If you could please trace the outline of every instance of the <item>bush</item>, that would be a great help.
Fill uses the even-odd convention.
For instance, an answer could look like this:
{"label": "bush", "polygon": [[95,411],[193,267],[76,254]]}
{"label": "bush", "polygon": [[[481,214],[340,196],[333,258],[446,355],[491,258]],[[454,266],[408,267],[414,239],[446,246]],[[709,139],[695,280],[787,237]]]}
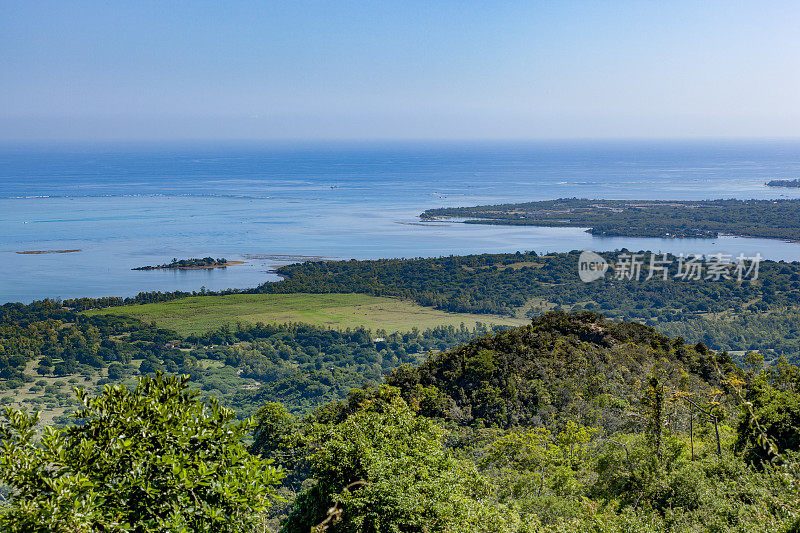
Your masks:
{"label": "bush", "polygon": [[77,367],[75,363],[70,361],[65,361],[55,365],[53,372],[56,376],[66,376],[74,373],[77,371]]}
{"label": "bush", "polygon": [[0,513],[0,531],[15,533],[42,531],[60,532],[127,531],[139,533],[170,531],[195,531],[234,532],[245,531],[269,504],[272,488],[283,477],[280,470],[248,453],[241,441],[251,426],[249,422],[233,423],[233,411],[221,408],[215,400],[200,401],[196,392],[188,389],[188,377],[143,377],[133,391],[121,386],[107,387],[99,396],[92,398],[83,390],[78,391],[77,397],[85,407],[72,416],[82,422],[64,429],[48,429],[39,444],[33,440],[38,416],[7,408],[0,430],[0,443],[5,453],[0,456],[0,483],[13,487],[13,499]]}
{"label": "bush", "polygon": [[325,521],[333,525],[332,530],[338,533],[353,533],[369,531],[425,531],[430,532],[519,531],[524,529],[516,512],[490,501],[490,487],[486,479],[481,476],[472,462],[455,458],[442,444],[443,430],[432,421],[416,415],[404,401],[395,396],[391,389],[383,389],[378,398],[340,423],[318,428],[312,437],[314,452],[310,459],[316,484],[298,496],[294,510],[285,523],[285,533],[306,533],[314,526]]}
{"label": "bush", "polygon": [[[749,460],[758,463],[772,460],[776,451],[780,453],[800,450],[800,395],[790,390],[785,391],[779,390],[767,384],[756,383],[748,395],[752,403],[753,413],[745,409],[737,427],[737,439],[734,447]],[[753,414],[757,417],[759,424],[769,437],[772,442],[765,442],[764,437],[755,425]],[[770,444],[778,450],[770,450]]]}

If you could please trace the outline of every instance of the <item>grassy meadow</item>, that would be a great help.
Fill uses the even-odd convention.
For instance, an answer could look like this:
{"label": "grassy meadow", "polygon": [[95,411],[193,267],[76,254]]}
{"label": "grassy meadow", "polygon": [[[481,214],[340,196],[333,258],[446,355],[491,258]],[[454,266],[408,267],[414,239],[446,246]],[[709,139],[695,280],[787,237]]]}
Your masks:
{"label": "grassy meadow", "polygon": [[221,296],[198,296],[158,303],[107,308],[85,312],[90,315],[107,314],[131,316],[148,322],[153,321],[161,327],[172,329],[183,335],[203,332],[218,328],[224,324],[247,323],[278,323],[299,322],[340,329],[363,326],[370,329],[384,329],[388,331],[409,331],[416,326],[421,330],[442,325],[458,325],[462,323],[471,328],[477,322],[513,325],[525,324],[529,320],[489,315],[479,315],[463,313],[450,313],[420,306],[410,301],[359,294],[236,294]]}

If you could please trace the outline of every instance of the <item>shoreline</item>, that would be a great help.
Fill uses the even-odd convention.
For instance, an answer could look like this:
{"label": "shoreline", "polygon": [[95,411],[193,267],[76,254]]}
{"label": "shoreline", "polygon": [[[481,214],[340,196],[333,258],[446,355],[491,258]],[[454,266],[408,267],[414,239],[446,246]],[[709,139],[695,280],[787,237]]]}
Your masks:
{"label": "shoreline", "polygon": [[[786,237],[774,237],[743,234],[728,233],[720,231],[715,237],[692,237],[670,236],[634,235],[604,235],[592,233],[592,228],[590,227],[584,231],[596,238],[628,238],[684,240],[694,240],[698,239],[707,240],[712,240],[721,237],[732,237],[750,239],[759,239],[779,241],[796,244],[800,243],[800,239],[794,239]],[[479,220],[478,218],[453,216],[447,215],[438,215],[430,217],[420,217],[421,222],[418,225],[447,225],[445,224],[430,224],[430,222],[443,222],[492,226],[544,228],[582,228],[585,226],[530,224],[507,224],[492,222],[485,223],[481,222],[470,222],[469,220]],[[452,219],[464,218],[464,220],[454,220]],[[500,219],[485,219],[488,220],[502,220]]]}
{"label": "shoreline", "polygon": [[241,255],[247,259],[256,260],[285,261],[289,264],[300,262],[313,261],[326,261],[339,259],[336,257],[318,255],[281,254],[243,254]]}

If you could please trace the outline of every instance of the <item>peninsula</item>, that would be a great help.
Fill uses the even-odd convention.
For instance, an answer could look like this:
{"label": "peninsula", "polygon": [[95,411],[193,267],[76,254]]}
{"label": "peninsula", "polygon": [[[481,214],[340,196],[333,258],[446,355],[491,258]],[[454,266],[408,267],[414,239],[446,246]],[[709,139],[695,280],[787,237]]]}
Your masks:
{"label": "peninsula", "polygon": [[584,227],[591,235],[608,236],[674,238],[715,238],[722,234],[750,237],[782,239],[800,241],[800,200],[708,200],[686,201],[624,200],[598,200],[571,198],[563,198],[554,200],[468,207],[428,209],[419,216],[424,222],[449,218],[462,219],[463,223],[526,226],[565,227]]}
{"label": "peninsula", "polygon": [[766,183],[767,186],[774,187],[796,188],[800,188],[800,179],[791,179],[793,180],[785,179],[780,179],[778,180],[772,180]]}

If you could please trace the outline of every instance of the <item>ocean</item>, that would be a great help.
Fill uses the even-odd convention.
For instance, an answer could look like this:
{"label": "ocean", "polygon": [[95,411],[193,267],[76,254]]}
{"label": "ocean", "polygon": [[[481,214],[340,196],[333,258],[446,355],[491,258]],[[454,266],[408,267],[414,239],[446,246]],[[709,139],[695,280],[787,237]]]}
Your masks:
{"label": "ocean", "polygon": [[[130,296],[142,291],[244,288],[279,279],[272,271],[276,266],[311,257],[336,259],[433,256],[488,252],[640,249],[678,253],[743,253],[778,260],[800,260],[800,244],[772,240],[723,237],[713,240],[682,240],[592,237],[580,228],[536,228],[468,225],[456,223],[419,224],[418,215],[427,208],[529,201],[567,197],[619,199],[798,198],[800,190],[764,187],[767,180],[800,177],[800,141],[572,141],[512,143],[306,143],[25,144],[0,146],[0,303],[51,298]],[[171,260],[209,256],[247,262],[223,269],[183,271],[131,271],[133,267],[165,263]],[[81,250],[70,253],[22,254],[18,251]]]}

